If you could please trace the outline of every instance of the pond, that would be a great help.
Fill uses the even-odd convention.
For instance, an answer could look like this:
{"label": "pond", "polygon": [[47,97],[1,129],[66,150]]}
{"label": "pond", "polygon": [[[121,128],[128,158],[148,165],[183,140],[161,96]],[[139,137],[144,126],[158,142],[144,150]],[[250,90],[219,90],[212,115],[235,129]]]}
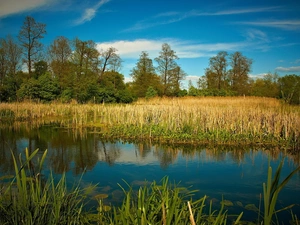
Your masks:
{"label": "pond", "polygon": [[[30,129],[25,127],[0,129],[0,175],[13,174],[14,169],[11,155],[11,151],[15,154],[23,153],[26,147],[31,151],[40,148],[40,155],[48,148],[47,158],[45,163],[44,174],[46,178],[51,172],[58,177],[64,172],[66,172],[68,182],[72,184],[81,178],[81,185],[99,184],[95,192],[108,194],[107,203],[115,205],[120,203],[124,195],[120,186],[127,188],[126,182],[136,189],[148,182],[159,181],[165,176],[169,176],[169,181],[187,187],[191,190],[199,190],[195,197],[200,198],[206,194],[216,207],[220,206],[220,202],[223,198],[232,202],[233,206],[227,206],[229,214],[244,212],[243,219],[254,221],[257,217],[257,213],[247,207],[250,203],[258,207],[262,196],[262,185],[266,180],[269,160],[274,171],[284,156],[284,163],[281,178],[285,177],[299,165],[300,159],[299,154],[290,154],[276,149],[254,148],[239,146],[232,146],[164,145],[148,141],[142,142],[115,140],[103,140],[98,132],[89,131],[65,129],[51,125]],[[297,204],[292,210],[300,219],[300,173],[297,172],[279,195],[278,209],[293,204]],[[289,211],[278,214],[283,222],[288,222],[291,217]]]}

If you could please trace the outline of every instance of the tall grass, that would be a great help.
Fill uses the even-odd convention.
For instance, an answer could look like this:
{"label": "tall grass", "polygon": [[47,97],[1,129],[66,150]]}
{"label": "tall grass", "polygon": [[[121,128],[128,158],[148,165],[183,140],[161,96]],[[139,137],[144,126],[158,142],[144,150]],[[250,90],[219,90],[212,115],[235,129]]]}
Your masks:
{"label": "tall grass", "polygon": [[3,119],[11,117],[14,121],[28,121],[32,122],[39,121],[53,121],[55,120],[63,126],[75,128],[90,127],[97,127],[104,136],[111,137],[154,139],[169,142],[187,142],[191,143],[200,142],[210,142],[232,144],[240,143],[249,144],[262,144],[279,145],[295,149],[299,149],[300,145],[300,107],[285,104],[275,99],[267,98],[245,97],[203,97],[201,98],[191,97],[185,98],[158,98],[147,100],[142,99],[132,104],[126,105],[115,104],[107,105],[100,105],[88,104],[84,105],[74,104],[63,104],[55,103],[46,105],[30,103],[26,103],[0,104]]}
{"label": "tall grass", "polygon": [[43,155],[39,161],[38,166],[34,166],[32,160],[37,155],[38,149],[31,154],[29,154],[27,148],[25,152],[26,157],[24,161],[20,156],[18,161],[13,154],[13,156],[15,175],[12,181],[2,185],[0,198],[0,224],[18,225],[23,224],[27,225],[42,224],[88,224],[87,213],[83,211],[83,208],[87,194],[92,190],[92,186],[82,190],[78,185],[71,190],[67,190],[66,179],[64,175],[62,177],[56,184],[52,175],[47,181],[43,180],[41,173],[43,163],[45,159],[47,150]]}

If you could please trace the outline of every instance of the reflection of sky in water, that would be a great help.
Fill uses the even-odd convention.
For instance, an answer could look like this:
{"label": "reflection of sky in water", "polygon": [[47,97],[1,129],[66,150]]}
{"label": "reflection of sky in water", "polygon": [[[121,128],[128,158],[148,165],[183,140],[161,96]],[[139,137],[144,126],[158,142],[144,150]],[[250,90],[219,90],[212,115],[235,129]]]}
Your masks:
{"label": "reflection of sky in water", "polygon": [[[180,185],[199,190],[197,197],[202,197],[205,193],[218,205],[222,197],[235,203],[234,209],[238,211],[246,211],[245,216],[251,218],[252,214],[236,204],[239,200],[244,206],[252,203],[258,205],[260,194],[262,194],[262,183],[266,181],[268,162],[268,155],[263,151],[247,151],[238,156],[232,151],[219,151],[200,148],[190,151],[184,151],[179,148],[173,149],[169,147],[153,146],[145,144],[132,144],[117,142],[113,143],[101,141],[98,136],[90,134],[82,140],[74,137],[70,138],[66,133],[62,134],[57,130],[58,134],[53,134],[49,140],[44,141],[38,136],[31,140],[32,149],[39,148],[38,144],[48,149],[47,165],[45,169],[45,175],[49,174],[49,168],[61,168],[56,165],[59,161],[68,163],[67,179],[71,183],[82,177],[77,171],[83,171],[84,166],[88,169],[82,178],[81,185],[86,186],[91,183],[100,185],[95,192],[110,194],[106,201],[116,204],[123,195],[118,183],[126,189],[127,185],[123,180],[136,188],[154,180],[159,181],[165,176],[169,176],[169,181],[173,183],[181,182]],[[300,204],[300,171],[291,180],[279,196],[279,205],[286,206],[293,203]],[[21,137],[16,140],[16,153],[22,152],[29,144],[28,138]],[[287,176],[297,166],[286,158],[281,177]],[[280,154],[277,160],[271,160],[271,165],[275,171],[280,161]],[[300,219],[300,212],[299,207],[294,209]],[[81,162],[81,169],[77,168]]]}

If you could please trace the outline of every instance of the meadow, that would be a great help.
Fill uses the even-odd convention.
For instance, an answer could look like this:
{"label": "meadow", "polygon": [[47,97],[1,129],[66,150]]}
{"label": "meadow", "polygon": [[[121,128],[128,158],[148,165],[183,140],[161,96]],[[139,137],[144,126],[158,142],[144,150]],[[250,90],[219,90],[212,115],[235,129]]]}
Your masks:
{"label": "meadow", "polygon": [[45,104],[25,102],[19,103],[0,103],[1,125],[9,123],[15,125],[29,122],[30,126],[38,126],[42,124],[53,122],[69,128],[94,128],[94,132],[99,132],[105,137],[128,139],[150,139],[162,142],[175,143],[196,143],[266,145],[295,150],[300,148],[300,107],[286,104],[277,99],[252,97],[186,97],[184,98],[163,98],[141,99],[131,104],[81,104],[73,103],[67,104],[57,103]]}

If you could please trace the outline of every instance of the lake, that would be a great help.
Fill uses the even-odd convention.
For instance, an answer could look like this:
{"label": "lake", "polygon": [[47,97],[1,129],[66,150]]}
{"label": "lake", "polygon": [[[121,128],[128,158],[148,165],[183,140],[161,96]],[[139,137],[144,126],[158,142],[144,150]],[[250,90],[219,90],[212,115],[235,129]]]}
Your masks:
{"label": "lake", "polygon": [[[25,148],[31,150],[40,149],[40,155],[48,148],[48,152],[43,175],[47,177],[51,171],[57,177],[66,172],[68,182],[72,184],[82,178],[80,185],[99,184],[94,193],[105,193],[110,196],[104,200],[109,204],[118,205],[122,199],[123,193],[119,185],[127,188],[125,181],[135,189],[154,180],[158,181],[167,175],[171,183],[180,183],[179,185],[187,187],[191,190],[199,190],[195,197],[209,196],[215,207],[219,207],[222,198],[232,202],[233,206],[228,207],[229,214],[244,212],[243,220],[253,220],[257,219],[257,213],[244,207],[250,204],[255,204],[258,208],[262,191],[262,183],[266,182],[268,162],[275,171],[280,161],[284,156],[284,164],[281,177],[283,179],[299,165],[300,159],[299,154],[293,154],[274,149],[268,149],[261,147],[229,146],[171,145],[152,143],[148,141],[142,142],[115,140],[103,140],[97,131],[78,130],[64,129],[54,125],[49,125],[38,128],[30,128],[23,126],[16,128],[6,128],[0,129],[0,175],[13,174],[14,170],[11,153],[18,154],[23,153]],[[293,211],[300,219],[300,173],[298,172],[290,181],[279,195],[278,208],[297,203]],[[288,222],[290,218],[290,212],[279,213],[282,222]]]}

